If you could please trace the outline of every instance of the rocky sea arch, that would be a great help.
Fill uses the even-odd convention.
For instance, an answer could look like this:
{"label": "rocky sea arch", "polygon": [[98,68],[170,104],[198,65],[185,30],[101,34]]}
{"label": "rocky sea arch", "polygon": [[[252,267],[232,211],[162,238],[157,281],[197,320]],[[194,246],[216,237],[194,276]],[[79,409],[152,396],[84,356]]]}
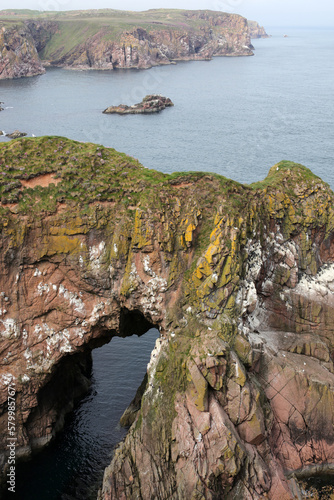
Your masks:
{"label": "rocky sea arch", "polygon": [[79,143],[58,136],[15,140],[0,146],[1,176],[1,348],[2,462],[6,471],[7,385],[16,384],[18,454],[24,455],[50,441],[76,398],[87,388],[91,349],[116,335],[144,332],[153,325],[161,331],[151,358],[139,412],[124,442],[119,445],[111,464],[106,470],[100,498],[223,498],[292,498],[298,489],[296,478],[307,475],[309,471],[331,472],[334,454],[333,405],[334,374],[333,369],[333,193],[327,185],[305,167],[285,160],[271,168],[266,179],[249,187],[214,174],[195,172],[168,175],[143,168],[135,159],[99,145]]}

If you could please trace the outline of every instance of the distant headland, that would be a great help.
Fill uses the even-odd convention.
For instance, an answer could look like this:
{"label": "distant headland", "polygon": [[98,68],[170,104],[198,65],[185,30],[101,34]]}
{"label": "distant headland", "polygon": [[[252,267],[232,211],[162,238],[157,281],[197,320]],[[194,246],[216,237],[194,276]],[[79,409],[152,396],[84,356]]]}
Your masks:
{"label": "distant headland", "polygon": [[265,30],[253,21],[249,22],[241,15],[205,10],[158,9],[141,12],[132,12],[109,9],[59,12],[44,12],[28,10],[0,10],[0,79],[17,78],[42,74],[47,66],[51,66],[82,70],[90,69],[111,70],[119,68],[147,69],[155,66],[174,63],[183,60],[209,60],[216,56],[249,56],[254,54],[250,38],[267,37]]}

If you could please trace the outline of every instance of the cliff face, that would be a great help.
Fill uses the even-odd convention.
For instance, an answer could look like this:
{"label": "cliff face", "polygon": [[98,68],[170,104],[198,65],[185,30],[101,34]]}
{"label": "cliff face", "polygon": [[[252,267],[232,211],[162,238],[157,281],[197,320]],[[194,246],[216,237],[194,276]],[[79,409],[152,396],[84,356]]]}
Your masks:
{"label": "cliff face", "polygon": [[[333,363],[334,331],[332,290],[334,279],[334,229],[333,192],[305,167],[284,161],[272,168],[266,180],[247,187],[216,175],[200,173],[167,175],[142,168],[137,161],[109,149],[59,138],[19,139],[0,146],[1,178],[1,223],[0,326],[1,434],[2,465],[6,464],[8,386],[15,384],[17,454],[29,454],[31,450],[48,442],[60,426],[66,406],[86,387],[90,348],[115,336],[143,332],[154,324],[162,333],[151,356],[147,384],[139,411],[125,441],[120,444],[106,473],[99,499],[265,498],[292,499],[298,492],[296,477],[330,469],[334,459],[334,435],[333,416],[334,378]],[[58,399],[66,387],[75,389]]]}
{"label": "cliff face", "polygon": [[[48,65],[84,69],[146,68],[179,60],[197,60],[210,59],[214,56],[244,56],[253,54],[248,29],[247,20],[241,16],[209,11],[160,10],[135,13],[107,10],[105,14],[101,11],[80,11],[78,15],[71,13],[60,14],[50,13],[43,17],[37,15],[31,19],[22,19],[21,25],[13,24],[9,37],[14,45],[11,49],[20,62],[26,52],[33,53],[37,66],[31,67],[29,72],[23,69],[12,68],[15,61],[11,59],[6,60],[7,72],[3,72],[2,78],[22,76],[41,73],[43,69],[36,53],[36,49],[44,65]],[[17,55],[17,48],[23,44],[29,47]],[[0,47],[4,53],[8,44],[0,39]]]}
{"label": "cliff face", "polygon": [[252,21],[248,20],[248,24],[250,35],[250,37],[254,39],[259,38],[268,38],[271,36],[267,34],[264,27],[259,25],[256,21]]}
{"label": "cliff face", "polygon": [[39,58],[34,39],[29,29],[22,23],[18,24],[4,23],[0,22],[0,79],[17,78],[28,76],[32,76],[44,73],[45,71]]}

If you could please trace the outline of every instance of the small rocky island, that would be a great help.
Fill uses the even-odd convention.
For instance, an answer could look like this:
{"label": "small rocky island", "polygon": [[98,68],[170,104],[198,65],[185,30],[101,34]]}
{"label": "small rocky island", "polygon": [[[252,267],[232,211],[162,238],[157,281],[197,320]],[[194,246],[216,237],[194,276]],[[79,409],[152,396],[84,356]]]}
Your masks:
{"label": "small rocky island", "polygon": [[123,115],[126,114],[143,114],[156,113],[161,111],[167,107],[174,106],[174,105],[170,98],[167,98],[160,95],[155,94],[153,95],[147,95],[141,102],[131,106],[121,104],[117,106],[111,106],[105,109],[102,113],[109,114],[113,114],[115,113]]}
{"label": "small rocky island", "polygon": [[15,139],[19,138],[24,137],[28,134],[24,132],[20,132],[19,130],[14,130],[14,132],[6,134],[2,134],[11,139]]}

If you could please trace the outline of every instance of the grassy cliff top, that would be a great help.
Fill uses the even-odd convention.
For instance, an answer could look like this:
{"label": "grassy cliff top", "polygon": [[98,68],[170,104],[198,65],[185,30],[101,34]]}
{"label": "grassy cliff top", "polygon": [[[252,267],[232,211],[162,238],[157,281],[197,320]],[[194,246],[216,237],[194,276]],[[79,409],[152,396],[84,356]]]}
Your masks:
{"label": "grassy cliff top", "polygon": [[17,139],[0,145],[0,210],[2,214],[13,212],[25,214],[40,212],[55,213],[61,205],[71,207],[84,207],[97,202],[115,203],[127,207],[149,207],[153,209],[159,204],[157,191],[161,198],[186,194],[193,195],[203,207],[216,207],[227,198],[236,211],[245,204],[245,200],[254,198],[254,192],[282,191],[292,197],[305,196],[306,192],[319,189],[331,196],[330,188],[304,166],[284,161],[272,167],[266,180],[247,186],[218,175],[200,172],[177,173],[170,175],[144,168],[137,160],[110,148],[90,143],[82,143],[62,137],[46,137]]}
{"label": "grassy cliff top", "polygon": [[235,14],[230,14],[219,11],[205,10],[166,9],[152,9],[144,11],[127,11],[111,9],[95,9],[83,10],[61,11],[43,11],[24,9],[7,9],[0,11],[0,18],[13,19],[29,19],[36,18],[41,20],[46,19],[67,20],[80,19],[84,20],[89,19],[113,20],[116,22],[127,22],[136,23],[144,21],[157,21],[165,24],[183,22],[187,20],[191,23],[193,19],[208,19],[218,17],[241,17]]}
{"label": "grassy cliff top", "polygon": [[90,24],[96,27],[112,26],[124,30],[140,26],[149,29],[170,29],[174,28],[186,30],[189,29],[198,29],[205,24],[214,26],[217,19],[222,20],[232,19],[242,17],[238,15],[206,10],[159,9],[154,9],[140,12],[132,11],[125,11],[110,9],[93,9],[89,10],[57,11],[45,12],[33,10],[4,10],[0,11],[0,21],[22,21],[26,20],[45,21],[52,21]]}
{"label": "grassy cliff top", "polygon": [[179,185],[187,184],[195,184],[198,180],[206,178],[234,189],[249,189],[233,181],[217,175],[198,172],[167,174],[145,168],[135,159],[113,149],[90,143],[83,143],[56,136],[17,139],[0,145],[0,190],[1,210],[13,209],[17,212],[25,213],[43,210],[49,212],[56,211],[58,202],[73,205],[97,202],[119,202],[125,205],[137,205],[145,202],[146,198],[155,205],[157,187],[165,193]]}

